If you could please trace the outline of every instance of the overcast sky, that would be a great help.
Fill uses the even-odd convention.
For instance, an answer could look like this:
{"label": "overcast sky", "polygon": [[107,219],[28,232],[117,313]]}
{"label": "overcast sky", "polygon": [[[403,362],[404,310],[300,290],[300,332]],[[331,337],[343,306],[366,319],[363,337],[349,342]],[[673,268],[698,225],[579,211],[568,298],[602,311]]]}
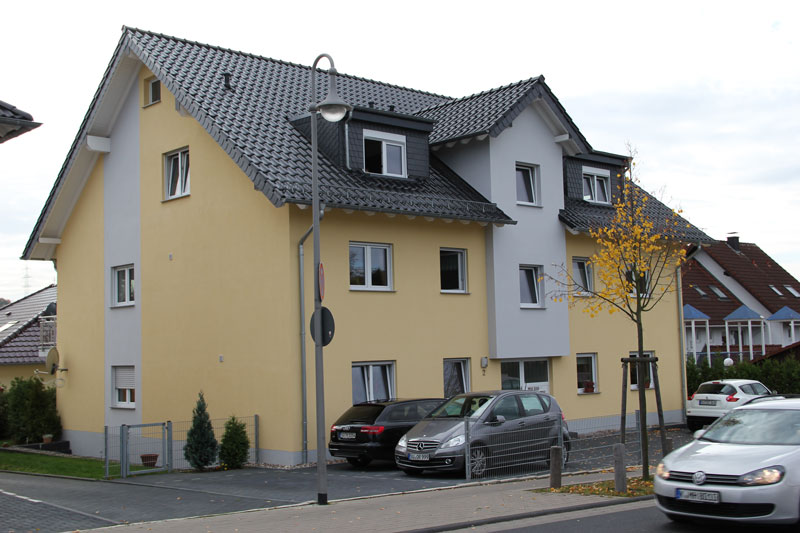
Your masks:
{"label": "overcast sky", "polygon": [[39,2],[33,0],[3,5],[0,99],[32,114],[42,127],[0,145],[0,296],[14,300],[57,280],[51,263],[20,261],[21,254],[122,32],[122,24],[301,64],[310,64],[321,51],[332,55],[340,72],[452,96],[464,96],[541,74],[595,150],[624,153],[627,141],[637,149],[641,184],[718,240],[737,231],[742,241],[756,243],[796,277],[800,279],[800,234],[796,210],[800,205],[800,2],[678,2],[612,2],[515,2],[427,1],[379,2],[253,2],[227,1]]}

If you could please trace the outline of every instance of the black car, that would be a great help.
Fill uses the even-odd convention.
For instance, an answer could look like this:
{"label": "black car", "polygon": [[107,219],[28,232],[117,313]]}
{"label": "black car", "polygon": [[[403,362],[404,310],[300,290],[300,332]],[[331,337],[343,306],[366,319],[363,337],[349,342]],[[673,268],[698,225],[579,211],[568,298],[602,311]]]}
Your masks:
{"label": "black car", "polygon": [[395,446],[401,437],[428,414],[442,403],[444,399],[426,398],[428,399],[399,399],[359,403],[348,409],[331,427],[329,450],[332,456],[346,458],[349,463],[355,466],[365,466],[375,459],[393,460]]}

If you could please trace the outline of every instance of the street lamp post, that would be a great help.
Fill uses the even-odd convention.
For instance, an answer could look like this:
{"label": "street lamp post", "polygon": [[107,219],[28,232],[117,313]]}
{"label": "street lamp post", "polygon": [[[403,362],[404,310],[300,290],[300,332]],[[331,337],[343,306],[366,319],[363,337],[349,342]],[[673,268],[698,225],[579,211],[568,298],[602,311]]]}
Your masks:
{"label": "street lamp post", "polygon": [[[336,90],[336,71],[333,60],[330,55],[323,53],[316,58],[311,68],[311,102],[309,110],[311,114],[312,174],[312,202],[314,265],[314,309],[312,329],[315,346],[316,408],[317,436],[318,505],[327,505],[327,468],[326,427],[324,409],[324,388],[322,322],[320,282],[320,199],[319,194],[317,112],[321,114],[326,121],[337,122],[343,119],[352,107],[338,97]],[[328,95],[322,102],[316,103],[316,76],[317,64],[322,58],[326,58],[330,64],[328,71],[329,85]]]}

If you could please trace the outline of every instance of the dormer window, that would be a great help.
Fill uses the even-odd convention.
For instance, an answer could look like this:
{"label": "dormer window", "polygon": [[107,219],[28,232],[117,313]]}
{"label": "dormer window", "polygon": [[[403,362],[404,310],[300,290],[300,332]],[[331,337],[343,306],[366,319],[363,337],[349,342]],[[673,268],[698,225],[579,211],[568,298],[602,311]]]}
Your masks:
{"label": "dormer window", "polygon": [[587,201],[607,204],[611,203],[610,189],[609,185],[610,179],[610,171],[604,169],[600,169],[588,167],[583,167],[583,198]]}
{"label": "dormer window", "polygon": [[403,178],[407,177],[406,162],[406,136],[365,129],[363,133],[364,137],[364,171],[371,174],[377,174],[386,176]]}

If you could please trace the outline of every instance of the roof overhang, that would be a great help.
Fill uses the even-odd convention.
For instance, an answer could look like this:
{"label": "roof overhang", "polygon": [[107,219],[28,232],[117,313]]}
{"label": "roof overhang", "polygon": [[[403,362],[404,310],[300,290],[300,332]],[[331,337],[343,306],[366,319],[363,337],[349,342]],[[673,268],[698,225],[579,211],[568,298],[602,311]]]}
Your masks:
{"label": "roof overhang", "polygon": [[30,260],[52,260],[67,222],[100,155],[111,151],[110,135],[127,96],[134,85],[142,64],[138,57],[131,53],[124,44],[125,39],[123,35],[63,165],[23,252],[21,259]]}

